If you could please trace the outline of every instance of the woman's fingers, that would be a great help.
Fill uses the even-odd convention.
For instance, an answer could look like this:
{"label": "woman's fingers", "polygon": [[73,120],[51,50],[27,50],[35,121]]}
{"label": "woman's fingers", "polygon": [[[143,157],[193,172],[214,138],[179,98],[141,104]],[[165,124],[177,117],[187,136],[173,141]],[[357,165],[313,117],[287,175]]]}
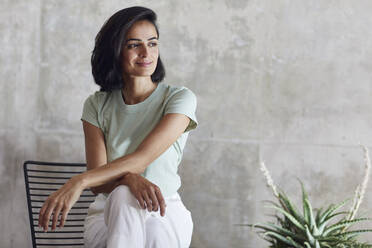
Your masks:
{"label": "woman's fingers", "polygon": [[137,200],[141,208],[145,209],[147,208],[149,212],[156,211],[160,210],[161,217],[165,215],[165,211],[166,205],[160,189],[158,186],[152,183],[145,178],[140,175],[134,174],[129,174],[125,176],[121,182],[121,184],[126,185],[130,188],[130,190]]}
{"label": "woman's fingers", "polygon": [[38,225],[40,228],[44,226],[43,222],[44,220],[44,215],[48,207],[48,202],[45,202],[40,210],[39,214]]}
{"label": "woman's fingers", "polygon": [[67,218],[68,213],[70,209],[71,208],[64,208],[62,212],[59,226],[61,228],[63,227]]}
{"label": "woman's fingers", "polygon": [[155,191],[154,187],[151,187],[150,190],[149,194],[150,194],[151,199],[152,203],[152,207],[153,211],[158,211],[158,207],[159,205],[158,201],[157,196],[155,193]]}
{"label": "woman's fingers", "polygon": [[138,201],[141,208],[146,209],[146,206],[142,196],[140,195],[142,194],[136,193],[135,196]]}
{"label": "woman's fingers", "polygon": [[53,215],[52,226],[52,230],[53,232],[56,228],[58,220],[59,215],[62,209],[63,205],[61,202],[60,204],[58,204],[54,211]]}
{"label": "woman's fingers", "polygon": [[43,226],[44,231],[48,231],[48,227],[50,219],[51,216],[55,207],[56,203],[52,200],[51,202],[50,200],[47,208],[43,215],[42,220],[42,228]]}
{"label": "woman's fingers", "polygon": [[143,191],[143,196],[147,206],[148,211],[151,212],[152,210],[152,203],[149,196],[148,195],[147,191]]}
{"label": "woman's fingers", "polygon": [[59,189],[51,194],[45,202],[41,208],[39,214],[39,221],[38,225],[46,231],[48,230],[49,225],[49,221],[53,213],[51,229],[54,231],[57,225],[59,216],[61,215],[59,227],[63,227],[66,219],[67,215],[71,208],[78,199],[80,195],[84,188],[83,188],[79,178],[76,176],[70,179]]}
{"label": "woman's fingers", "polygon": [[162,217],[163,216],[165,215],[165,210],[166,206],[165,201],[163,197],[159,188],[156,188],[155,191],[155,193],[157,197],[160,209],[160,213]]}

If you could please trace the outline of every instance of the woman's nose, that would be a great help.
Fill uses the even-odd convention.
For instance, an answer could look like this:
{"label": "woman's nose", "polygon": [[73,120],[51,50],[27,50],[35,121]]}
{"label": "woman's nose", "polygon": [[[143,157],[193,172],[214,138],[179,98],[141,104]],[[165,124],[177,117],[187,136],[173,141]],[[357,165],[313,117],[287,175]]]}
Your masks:
{"label": "woman's nose", "polygon": [[147,57],[148,55],[148,48],[145,46],[143,46],[140,52],[140,57]]}

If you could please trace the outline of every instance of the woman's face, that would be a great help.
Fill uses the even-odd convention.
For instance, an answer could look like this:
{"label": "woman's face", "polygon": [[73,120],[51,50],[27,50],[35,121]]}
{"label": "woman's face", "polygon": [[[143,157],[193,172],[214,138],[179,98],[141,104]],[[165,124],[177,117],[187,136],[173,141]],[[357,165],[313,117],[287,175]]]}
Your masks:
{"label": "woman's face", "polygon": [[158,44],[158,38],[156,30],[153,24],[146,20],[142,20],[134,23],[127,33],[124,45],[122,51],[122,57],[123,71],[125,76],[134,77],[148,77],[152,75],[155,70],[157,63],[159,55]]}

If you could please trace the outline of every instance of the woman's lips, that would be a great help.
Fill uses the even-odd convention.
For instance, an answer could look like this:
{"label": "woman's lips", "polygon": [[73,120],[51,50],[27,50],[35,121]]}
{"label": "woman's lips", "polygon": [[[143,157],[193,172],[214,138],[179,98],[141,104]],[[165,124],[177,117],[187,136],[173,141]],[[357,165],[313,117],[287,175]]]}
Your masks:
{"label": "woman's lips", "polygon": [[138,64],[140,66],[146,67],[151,65],[153,63],[151,62],[138,62],[135,64]]}

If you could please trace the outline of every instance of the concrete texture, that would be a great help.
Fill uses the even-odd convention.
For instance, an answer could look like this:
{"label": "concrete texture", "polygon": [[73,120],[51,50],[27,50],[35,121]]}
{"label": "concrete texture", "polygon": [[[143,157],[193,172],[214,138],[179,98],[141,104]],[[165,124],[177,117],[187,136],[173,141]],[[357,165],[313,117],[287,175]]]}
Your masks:
{"label": "concrete texture", "polygon": [[[0,5],[0,70],[1,80],[0,103],[4,110],[0,112],[0,247],[31,247],[22,170],[24,160],[39,160],[73,162],[84,162],[84,144],[80,118],[84,99],[98,88],[94,85],[90,71],[90,56],[95,36],[106,19],[119,9],[135,5],[143,5],[154,9],[159,15],[161,54],[167,70],[166,83],[188,86],[198,97],[197,115],[200,125],[190,136],[180,171],[183,179],[182,194],[185,204],[192,212],[195,226],[192,247],[198,248],[235,247],[268,247],[252,230],[233,224],[271,220],[262,200],[273,199],[258,168],[258,161],[265,160],[276,184],[294,198],[299,195],[298,177],[304,182],[315,207],[351,197],[363,174],[363,154],[357,143],[366,144],[372,151],[372,100],[372,66],[371,1],[328,1],[244,0],[172,1],[168,0],[150,1],[113,1],[1,0]],[[371,210],[372,197],[368,189],[361,211]],[[363,240],[372,242],[370,235],[364,235]]]}

